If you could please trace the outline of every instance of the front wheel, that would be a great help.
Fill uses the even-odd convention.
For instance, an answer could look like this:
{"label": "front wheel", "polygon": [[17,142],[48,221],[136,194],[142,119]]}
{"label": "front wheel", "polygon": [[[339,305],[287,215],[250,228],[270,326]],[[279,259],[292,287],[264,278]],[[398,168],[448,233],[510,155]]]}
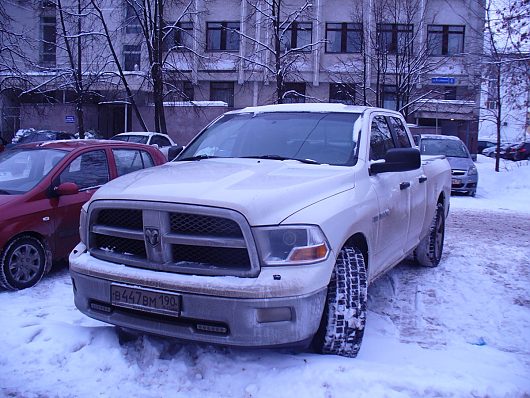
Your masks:
{"label": "front wheel", "polygon": [[30,236],[21,236],[8,244],[0,259],[0,286],[10,290],[18,290],[27,288],[33,286],[38,283],[44,274],[46,267],[46,261],[45,250],[42,244],[37,238]]}
{"label": "front wheel", "polygon": [[443,204],[438,203],[435,214],[431,223],[429,233],[421,241],[414,252],[414,257],[419,265],[430,267],[434,267],[438,266],[441,259],[444,244],[445,224],[445,213]]}
{"label": "front wheel", "polygon": [[325,306],[320,326],[314,340],[314,345],[317,351],[326,354],[333,354],[348,357],[355,357],[359,351],[363,337],[366,319],[367,285],[366,267],[363,255],[360,250],[353,248],[343,248],[339,253],[328,287]]}

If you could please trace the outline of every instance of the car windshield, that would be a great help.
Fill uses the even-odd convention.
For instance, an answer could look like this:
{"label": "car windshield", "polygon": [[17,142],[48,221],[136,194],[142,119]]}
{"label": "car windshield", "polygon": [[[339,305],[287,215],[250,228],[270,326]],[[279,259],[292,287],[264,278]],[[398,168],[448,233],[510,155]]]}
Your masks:
{"label": "car windshield", "polygon": [[421,141],[420,150],[421,154],[428,155],[444,155],[450,157],[454,157],[465,158],[469,157],[468,153],[464,145],[461,141],[457,140],[449,139],[426,139],[422,138]]}
{"label": "car windshield", "polygon": [[359,114],[351,113],[277,112],[271,113],[245,113],[225,115],[199,135],[176,160],[198,160],[210,157],[267,158],[277,160],[295,159],[309,163],[322,163],[336,165],[354,165],[356,144],[360,127],[360,121]]}
{"label": "car windshield", "polygon": [[146,144],[148,140],[148,136],[138,135],[116,135],[110,139],[115,140],[127,142],[139,143]]}
{"label": "car windshield", "polygon": [[52,149],[29,149],[14,149],[5,151],[0,154],[0,195],[17,194],[22,194],[29,191],[38,184],[67,153],[67,151]]}

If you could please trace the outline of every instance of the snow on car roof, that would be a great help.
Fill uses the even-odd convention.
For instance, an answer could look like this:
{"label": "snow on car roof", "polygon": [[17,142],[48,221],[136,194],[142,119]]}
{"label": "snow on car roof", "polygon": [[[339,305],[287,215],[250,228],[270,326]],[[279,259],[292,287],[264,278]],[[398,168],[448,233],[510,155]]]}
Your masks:
{"label": "snow on car roof", "polygon": [[456,140],[461,141],[459,137],[453,136],[444,135],[432,134],[422,134],[421,137],[423,139],[427,138],[430,139],[445,139]]}
{"label": "snow on car roof", "polygon": [[154,134],[161,134],[157,132],[123,132],[125,133],[121,133],[114,135],[117,136],[124,136],[131,135],[148,136]]}
{"label": "snow on car roof", "polygon": [[[374,108],[363,106],[355,106],[336,103],[297,103],[295,104],[284,104],[268,105],[252,107],[248,107],[238,110],[227,112],[228,114],[247,113],[258,113],[281,112],[336,112],[361,113],[369,109],[374,109]],[[385,109],[381,109],[379,110],[389,111]]]}

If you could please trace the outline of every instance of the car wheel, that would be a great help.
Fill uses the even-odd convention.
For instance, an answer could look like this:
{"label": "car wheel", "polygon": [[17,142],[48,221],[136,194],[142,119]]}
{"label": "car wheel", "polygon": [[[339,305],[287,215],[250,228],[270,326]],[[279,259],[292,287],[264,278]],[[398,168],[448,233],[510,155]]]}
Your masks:
{"label": "car wheel", "polygon": [[348,357],[355,357],[359,351],[363,337],[366,319],[367,285],[366,267],[363,255],[360,250],[353,248],[343,248],[339,253],[328,287],[326,301],[319,329],[312,343],[317,351],[324,354],[333,354]]}
{"label": "car wheel", "polygon": [[8,244],[0,259],[0,285],[5,288],[11,290],[18,290],[27,288],[33,286],[38,283],[44,274],[46,267],[46,260],[45,251],[41,241],[34,237],[25,235],[17,238]]}
{"label": "car wheel", "polygon": [[443,204],[438,203],[435,214],[431,223],[430,230],[427,236],[425,236],[417,247],[414,252],[414,257],[417,263],[420,265],[428,267],[436,267],[440,262],[443,250],[445,229],[445,213]]}

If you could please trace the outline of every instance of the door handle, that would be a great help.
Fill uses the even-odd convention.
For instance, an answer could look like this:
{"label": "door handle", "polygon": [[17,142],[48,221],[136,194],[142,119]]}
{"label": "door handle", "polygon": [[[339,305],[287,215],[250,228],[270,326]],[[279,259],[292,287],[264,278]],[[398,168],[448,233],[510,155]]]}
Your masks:
{"label": "door handle", "polygon": [[423,182],[427,181],[427,177],[424,175],[423,175],[419,177],[419,183],[425,183]]}
{"label": "door handle", "polygon": [[403,190],[409,188],[411,184],[409,183],[411,182],[401,182],[400,185],[400,190]]}

